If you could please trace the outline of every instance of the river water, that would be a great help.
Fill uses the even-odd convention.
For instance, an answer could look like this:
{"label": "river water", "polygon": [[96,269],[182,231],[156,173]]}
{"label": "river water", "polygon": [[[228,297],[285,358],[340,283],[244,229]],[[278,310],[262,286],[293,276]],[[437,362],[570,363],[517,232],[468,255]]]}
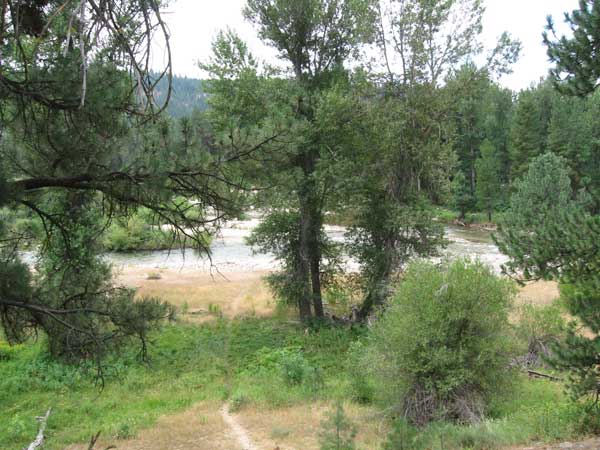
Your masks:
{"label": "river water", "polygon": [[[212,246],[212,254],[210,259],[205,256],[201,256],[190,250],[174,249],[170,251],[159,251],[124,253],[111,253],[106,255],[107,259],[118,268],[136,267],[142,269],[160,269],[218,271],[223,273],[261,271],[276,269],[279,265],[272,255],[256,254],[245,243],[245,239],[253,228],[258,224],[258,218],[245,221],[232,222],[222,229],[220,236],[214,239]],[[491,266],[499,274],[501,265],[506,262],[506,258],[493,243],[490,232],[451,227],[446,227],[445,231],[449,244],[447,248],[443,250],[443,254],[449,257],[466,256],[479,260]],[[344,227],[327,226],[326,231],[329,237],[340,242],[344,240]],[[358,267],[355,261],[348,260],[346,265],[348,270],[354,270]]]}
{"label": "river water", "polygon": [[[221,231],[220,235],[213,240],[211,257],[200,255],[190,249],[184,250],[179,249],[125,253],[107,253],[105,258],[117,268],[158,269],[216,271],[224,273],[239,272],[266,271],[278,268],[278,264],[273,255],[257,254],[245,243],[245,239],[259,222],[258,217],[249,220],[229,222]],[[441,253],[448,257],[468,257],[479,260],[491,266],[495,272],[500,273],[501,265],[507,261],[506,255],[501,254],[491,238],[491,234],[486,231],[454,227],[446,227],[445,232],[449,245]],[[333,240],[343,243],[345,228],[337,226],[326,226],[326,233]],[[23,252],[23,259],[32,266],[35,262],[35,252]],[[355,261],[349,259],[346,263],[346,270],[356,270],[358,266]]]}

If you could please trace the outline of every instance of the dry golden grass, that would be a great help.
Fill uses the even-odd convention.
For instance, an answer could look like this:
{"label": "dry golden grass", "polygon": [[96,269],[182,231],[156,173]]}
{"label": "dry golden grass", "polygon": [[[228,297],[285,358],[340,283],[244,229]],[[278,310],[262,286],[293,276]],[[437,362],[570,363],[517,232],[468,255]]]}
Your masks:
{"label": "dry golden grass", "polygon": [[[327,411],[334,406],[319,402],[314,404],[306,404],[272,410],[258,410],[248,407],[235,416],[242,426],[247,429],[252,439],[261,449],[270,450],[276,449],[283,450],[319,450],[319,432]],[[376,411],[372,408],[346,403],[344,407],[346,415],[357,427],[357,447],[366,450],[381,449],[382,437],[386,436],[388,431],[383,421],[379,420]]]}
{"label": "dry golden grass", "polygon": [[[202,402],[183,412],[163,417],[151,428],[140,431],[135,439],[112,441],[99,441],[95,448],[101,449],[111,444],[116,445],[119,450],[189,450],[193,449],[218,450],[236,450],[240,449],[228,426],[225,424],[219,411],[221,405],[209,402]],[[82,444],[68,447],[67,450],[83,450],[88,447]]]}
{"label": "dry golden grass", "polygon": [[152,276],[156,273],[160,274],[160,279],[147,279],[151,271],[135,268],[125,268],[118,276],[119,281],[124,284],[138,289],[137,296],[158,297],[188,311],[184,315],[188,320],[199,321],[206,320],[209,311],[222,313],[225,317],[248,316],[246,315],[267,316],[273,314],[275,303],[266,283],[262,279],[267,272],[244,272],[228,273],[223,275],[216,273],[212,275],[198,270],[164,270],[153,271]]}
{"label": "dry golden grass", "polygon": [[549,305],[556,299],[559,297],[558,283],[551,281],[537,281],[535,282],[531,282],[520,288],[517,297],[515,306],[518,306],[526,304],[543,305]]}

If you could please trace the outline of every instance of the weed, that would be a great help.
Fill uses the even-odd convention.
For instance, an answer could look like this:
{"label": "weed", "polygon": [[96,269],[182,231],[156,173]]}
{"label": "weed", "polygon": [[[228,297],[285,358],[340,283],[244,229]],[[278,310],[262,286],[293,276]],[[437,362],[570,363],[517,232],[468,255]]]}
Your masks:
{"label": "weed", "polygon": [[285,438],[289,436],[291,432],[292,431],[288,428],[284,427],[274,427],[271,431],[271,438],[275,440],[280,440]]}
{"label": "weed", "polygon": [[[49,427],[51,435],[45,445],[46,450],[58,450],[78,442],[84,442],[99,429],[110,430],[111,435],[124,439],[134,436],[137,431],[151,426],[159,417],[180,411],[199,401],[225,402],[229,398],[231,411],[251,405],[273,408],[321,402],[334,402],[338,399],[358,398],[356,388],[350,385],[352,370],[360,373],[361,367],[353,365],[349,348],[360,347],[365,330],[340,327],[320,327],[305,336],[303,327],[289,322],[270,319],[249,318],[229,321],[222,319],[199,326],[184,323],[170,324],[152,335],[149,364],[139,362],[134,346],[107,358],[106,383],[101,395],[94,381],[94,366],[73,366],[49,360],[42,341],[11,347],[0,344],[0,350],[9,355],[0,360],[0,425],[0,448],[24,448],[37,432],[36,416],[40,414],[40,405],[55,405],[60,398],[60,407],[55,407]],[[587,419],[582,406],[575,407],[565,398],[559,384],[519,376],[512,392],[495,397],[489,407],[489,418],[471,427],[435,423],[419,432],[414,449],[439,449],[440,428],[443,432],[445,450],[465,449],[464,443],[477,450],[491,448],[490,441],[508,446],[533,440],[549,441],[574,438],[577,434],[598,429],[598,424]],[[274,437],[282,439],[287,429],[273,429]],[[371,380],[365,378],[363,387],[367,393]]]}
{"label": "weed", "polygon": [[210,303],[208,306],[208,310],[209,314],[217,316],[222,316],[222,310],[220,306],[216,304]]}
{"label": "weed", "polygon": [[128,420],[120,424],[114,436],[117,439],[121,440],[134,438],[136,436],[135,429],[135,424],[132,420]]}
{"label": "weed", "polygon": [[184,301],[181,307],[180,308],[180,312],[182,315],[186,315],[188,313],[189,309],[189,305],[187,301]]}
{"label": "weed", "polygon": [[229,410],[232,412],[238,412],[242,407],[246,405],[248,401],[246,397],[245,397],[243,393],[235,393],[231,398],[229,404]]}

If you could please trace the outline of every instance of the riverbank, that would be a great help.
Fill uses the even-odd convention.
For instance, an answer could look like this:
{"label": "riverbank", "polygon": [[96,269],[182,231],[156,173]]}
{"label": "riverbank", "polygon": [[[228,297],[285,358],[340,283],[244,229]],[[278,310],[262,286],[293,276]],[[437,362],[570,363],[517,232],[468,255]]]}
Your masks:
{"label": "riverbank", "polygon": [[441,223],[451,226],[461,227],[476,230],[495,231],[501,219],[501,213],[493,213],[491,222],[486,213],[478,212],[467,212],[463,218],[460,217],[460,213],[457,211],[442,207],[436,207],[434,210],[434,218]]}

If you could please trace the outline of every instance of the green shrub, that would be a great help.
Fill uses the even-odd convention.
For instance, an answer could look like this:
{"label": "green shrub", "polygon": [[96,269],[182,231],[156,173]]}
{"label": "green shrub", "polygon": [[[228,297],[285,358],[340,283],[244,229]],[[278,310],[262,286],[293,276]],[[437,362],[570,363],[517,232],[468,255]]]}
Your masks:
{"label": "green shrub", "polygon": [[515,328],[522,355],[518,361],[521,365],[531,367],[541,364],[543,360],[551,355],[551,349],[552,345],[560,341],[565,336],[566,328],[566,322],[563,316],[563,311],[559,304],[556,303],[552,305],[534,305],[530,304],[524,305],[519,308],[519,321]]}
{"label": "green shrub", "polygon": [[309,364],[299,348],[294,347],[272,350],[265,348],[258,351],[254,361],[248,366],[248,371],[255,373],[261,372],[277,373],[287,386],[302,385],[304,382],[311,383],[319,382],[316,380],[319,371]]}
{"label": "green shrub", "polygon": [[114,436],[117,439],[122,440],[136,438],[135,423],[132,419],[128,419],[119,425],[117,430]]}
{"label": "green shrub", "polygon": [[222,316],[222,311],[221,307],[217,304],[209,303],[208,308],[208,313],[212,315],[218,316]]}
{"label": "green shrub", "polygon": [[509,361],[508,312],[515,290],[513,283],[494,274],[489,267],[480,262],[458,260],[438,267],[431,262],[414,262],[408,268],[391,304],[371,330],[363,359],[363,367],[374,378],[377,397],[388,407],[395,410],[414,424],[422,425],[434,420],[478,421],[485,414],[490,394],[510,378],[506,368]]}
{"label": "green shrub", "polygon": [[394,421],[392,431],[388,434],[386,442],[384,443],[383,450],[414,450],[417,438],[417,430],[406,421],[403,418],[398,420]]}
{"label": "green shrub", "polygon": [[299,352],[282,353],[279,362],[282,377],[287,384],[292,385],[302,383],[309,367],[303,356]]}
{"label": "green shrub", "polygon": [[17,347],[15,346],[11,346],[7,343],[3,341],[0,340],[0,361],[4,361],[9,360],[13,358],[15,353],[16,353]]}
{"label": "green shrub", "polygon": [[374,399],[375,389],[372,381],[370,378],[368,369],[363,366],[363,356],[365,353],[365,347],[363,342],[359,340],[352,343],[349,349],[346,368],[349,375],[352,400],[362,404],[370,404]]}
{"label": "green shrub", "polygon": [[150,250],[168,248],[172,240],[168,233],[163,232],[145,221],[142,215],[138,213],[125,220],[113,222],[105,233],[103,244],[105,249],[110,251],[123,252],[138,250]]}
{"label": "green shrub", "polygon": [[[121,220],[114,220],[104,233],[102,243],[105,250],[117,252],[126,252],[146,250],[159,250],[185,246],[185,240],[177,232],[161,230],[160,223],[155,223],[155,219],[148,210],[142,208],[129,217]],[[206,246],[210,245],[211,237],[207,234],[201,238]]]}
{"label": "green shrub", "polygon": [[160,273],[158,272],[151,272],[147,275],[146,279],[149,280],[160,280],[162,277]]}

